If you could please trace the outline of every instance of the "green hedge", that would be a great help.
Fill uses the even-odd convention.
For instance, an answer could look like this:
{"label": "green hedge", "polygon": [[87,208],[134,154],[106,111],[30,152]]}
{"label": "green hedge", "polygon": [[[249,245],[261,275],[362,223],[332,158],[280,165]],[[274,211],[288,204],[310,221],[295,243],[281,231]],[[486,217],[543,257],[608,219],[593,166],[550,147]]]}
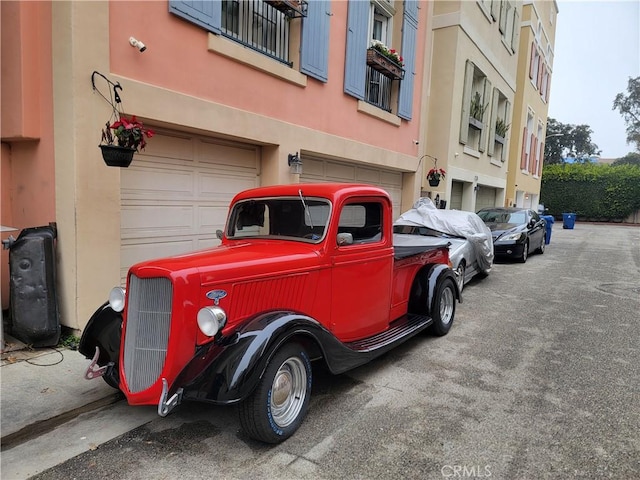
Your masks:
{"label": "green hedge", "polygon": [[564,211],[574,213],[583,219],[597,221],[622,221],[640,208],[640,166],[630,165],[611,166],[606,164],[555,164],[544,167],[541,186],[541,201],[549,210],[549,214],[561,218]]}

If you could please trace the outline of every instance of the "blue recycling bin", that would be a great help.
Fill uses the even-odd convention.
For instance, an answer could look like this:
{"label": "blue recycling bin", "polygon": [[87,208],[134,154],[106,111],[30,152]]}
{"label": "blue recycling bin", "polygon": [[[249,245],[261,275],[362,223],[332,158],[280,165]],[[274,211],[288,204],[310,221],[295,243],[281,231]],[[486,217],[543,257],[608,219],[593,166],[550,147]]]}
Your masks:
{"label": "blue recycling bin", "polygon": [[576,215],[575,213],[563,213],[563,228],[566,229],[572,229],[574,228]]}
{"label": "blue recycling bin", "polygon": [[555,221],[553,216],[549,215],[541,215],[540,217],[545,220],[545,228],[546,232],[545,239],[545,244],[549,245],[550,241],[552,232],[552,225],[553,225]]}

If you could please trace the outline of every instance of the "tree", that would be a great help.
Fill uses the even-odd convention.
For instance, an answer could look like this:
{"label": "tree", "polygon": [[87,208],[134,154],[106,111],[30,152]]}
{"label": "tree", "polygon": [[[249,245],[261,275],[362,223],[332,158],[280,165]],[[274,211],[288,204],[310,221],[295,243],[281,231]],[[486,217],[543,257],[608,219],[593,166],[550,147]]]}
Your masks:
{"label": "tree", "polygon": [[640,153],[631,152],[621,158],[619,158],[612,162],[612,166],[625,165],[635,165],[640,167]]}
{"label": "tree", "polygon": [[624,119],[627,126],[626,130],[627,134],[627,142],[636,145],[636,150],[640,153],[640,77],[629,78],[627,90],[628,94],[620,93],[616,96],[613,105],[613,110],[618,109]]}
{"label": "tree", "polygon": [[548,118],[545,139],[545,157],[544,162],[546,165],[553,164],[560,164],[566,162],[567,157],[573,157],[577,163],[589,163],[592,156],[601,154],[598,146],[592,142],[591,138],[592,130],[588,125],[580,125],[564,124],[552,118]]}

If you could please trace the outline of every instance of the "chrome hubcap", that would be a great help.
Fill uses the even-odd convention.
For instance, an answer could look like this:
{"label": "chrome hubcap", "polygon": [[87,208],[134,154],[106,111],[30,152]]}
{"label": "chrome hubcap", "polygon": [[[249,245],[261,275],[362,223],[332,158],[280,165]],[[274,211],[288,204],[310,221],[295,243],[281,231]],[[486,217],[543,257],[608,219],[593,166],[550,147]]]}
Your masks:
{"label": "chrome hubcap", "polygon": [[301,410],[305,400],[306,392],[307,375],[306,370],[302,362],[299,358],[292,357],[286,360],[281,366],[275,375],[272,387],[271,398],[270,402],[272,418],[279,427],[284,428],[294,422]]}
{"label": "chrome hubcap", "polygon": [[452,321],[454,305],[454,296],[451,288],[447,287],[442,291],[440,305],[440,318],[443,325],[448,325]]}

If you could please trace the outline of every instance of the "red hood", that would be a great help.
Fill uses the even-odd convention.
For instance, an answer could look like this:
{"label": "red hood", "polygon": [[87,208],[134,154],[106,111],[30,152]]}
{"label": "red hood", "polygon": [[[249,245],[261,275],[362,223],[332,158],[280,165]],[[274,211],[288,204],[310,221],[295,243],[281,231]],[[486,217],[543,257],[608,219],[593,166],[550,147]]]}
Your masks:
{"label": "red hood", "polygon": [[289,271],[306,270],[319,266],[320,254],[318,250],[319,245],[308,244],[303,242],[272,240],[253,240],[225,245],[222,245],[209,249],[182,255],[145,261],[131,267],[131,271],[140,277],[161,276],[181,277],[188,276],[199,272],[203,284],[247,277],[268,277],[274,274]]}

